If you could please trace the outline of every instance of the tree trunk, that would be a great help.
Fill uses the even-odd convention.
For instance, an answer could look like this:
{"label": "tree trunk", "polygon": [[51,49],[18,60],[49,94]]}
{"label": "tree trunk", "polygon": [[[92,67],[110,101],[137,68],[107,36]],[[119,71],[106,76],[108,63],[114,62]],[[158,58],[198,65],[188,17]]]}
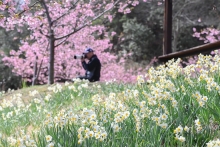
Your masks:
{"label": "tree trunk", "polygon": [[50,46],[49,51],[50,51],[49,64],[49,73],[48,80],[48,84],[53,84],[54,82],[54,56],[55,44],[55,40],[53,30],[50,30],[50,35],[49,42]]}
{"label": "tree trunk", "polygon": [[36,56],[34,67],[34,72],[32,82],[32,86],[34,86],[36,82],[37,78],[37,63],[38,57]]}
{"label": "tree trunk", "polygon": [[48,35],[49,41],[49,47],[50,45],[49,52],[50,52],[49,63],[48,67],[49,71],[48,80],[48,84],[53,84],[54,82],[54,57],[55,43],[55,39],[54,32],[52,28],[53,23],[50,15],[49,10],[44,0],[40,0],[41,3],[43,8],[45,9],[45,11],[47,18],[49,26],[49,37]]}

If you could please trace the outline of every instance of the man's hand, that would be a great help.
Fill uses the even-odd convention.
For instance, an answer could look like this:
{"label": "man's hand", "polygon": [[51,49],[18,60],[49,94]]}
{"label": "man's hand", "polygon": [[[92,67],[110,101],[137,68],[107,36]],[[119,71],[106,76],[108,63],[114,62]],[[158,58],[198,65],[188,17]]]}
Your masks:
{"label": "man's hand", "polygon": [[84,62],[85,60],[85,58],[83,58],[82,57],[81,62]]}

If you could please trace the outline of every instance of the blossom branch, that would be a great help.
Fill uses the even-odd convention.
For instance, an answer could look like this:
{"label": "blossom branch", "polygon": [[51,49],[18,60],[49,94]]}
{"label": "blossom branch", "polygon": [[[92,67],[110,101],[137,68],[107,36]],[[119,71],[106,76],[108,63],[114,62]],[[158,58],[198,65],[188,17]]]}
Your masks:
{"label": "blossom branch", "polygon": [[[34,7],[39,1],[36,1],[35,3],[28,7],[30,8]],[[24,10],[17,14],[19,16],[28,10],[25,10],[27,9]]]}
{"label": "blossom branch", "polygon": [[56,19],[51,22],[53,23],[64,17],[65,15],[69,14],[69,11],[74,9],[76,6],[76,5],[79,1],[79,0],[75,2],[71,8],[70,6],[70,9],[65,13]]}
{"label": "blossom branch", "polygon": [[116,4],[119,4],[117,3],[121,0],[117,0],[113,5],[112,7],[106,10],[94,18],[90,21],[86,23],[80,27],[76,29],[74,29],[74,31],[68,34],[61,37],[58,37],[54,39],[57,40],[65,38],[70,36],[75,33],[79,31],[85,27],[91,24],[91,22],[95,21],[96,20],[112,9]]}

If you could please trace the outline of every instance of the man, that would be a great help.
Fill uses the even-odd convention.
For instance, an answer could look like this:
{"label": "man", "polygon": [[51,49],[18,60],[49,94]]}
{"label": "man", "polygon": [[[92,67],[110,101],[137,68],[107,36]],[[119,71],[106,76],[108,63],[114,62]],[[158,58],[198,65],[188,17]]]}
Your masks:
{"label": "man", "polygon": [[[85,57],[86,58],[82,58],[81,60],[83,68],[86,70],[85,76],[78,77],[81,79],[87,79],[91,82],[99,81],[100,79],[101,64],[99,59],[98,58],[96,54],[95,56],[93,49],[89,48],[88,49],[87,47],[83,53]],[[89,60],[87,64],[85,61],[85,59],[88,59]]]}

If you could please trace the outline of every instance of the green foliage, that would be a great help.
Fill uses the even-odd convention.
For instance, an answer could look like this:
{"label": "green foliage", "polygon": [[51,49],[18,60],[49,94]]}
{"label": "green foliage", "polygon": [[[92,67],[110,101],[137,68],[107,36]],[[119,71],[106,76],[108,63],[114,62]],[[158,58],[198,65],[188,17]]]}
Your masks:
{"label": "green foliage", "polygon": [[[6,91],[10,89],[12,90],[13,89],[15,90],[21,88],[21,77],[18,76],[13,73],[12,74],[12,69],[9,67],[5,65],[0,61],[0,91]],[[1,60],[1,56],[0,58]]]}
{"label": "green foliage", "polygon": [[[4,53],[3,54],[8,56],[11,50],[18,50],[20,43],[20,41],[26,37],[29,32],[26,28],[22,28],[24,29],[19,32],[16,30],[7,31],[3,28],[0,28],[0,53]],[[21,77],[20,77],[16,75],[12,72],[12,68],[5,65],[4,64],[2,60],[3,56],[0,55],[0,82],[2,82],[2,84],[0,84],[0,90],[2,91],[6,91],[9,89],[17,89],[21,88],[21,82],[22,84]]]}
{"label": "green foliage", "polygon": [[163,16],[163,7],[157,5],[157,2],[145,3],[141,2],[137,7],[132,8],[132,12],[126,15],[116,12],[115,13],[115,17],[111,23],[107,24],[108,30],[110,33],[113,31],[117,33],[112,38],[113,47],[112,51],[118,54],[120,58],[125,53],[129,53],[133,52],[132,56],[126,58],[139,63],[143,61],[146,63],[154,57],[162,54],[162,32],[163,34],[162,28],[163,20],[162,22]]}
{"label": "green foliage", "polygon": [[177,47],[176,45],[177,51],[181,51],[182,50],[191,48],[196,46],[203,45],[204,43],[204,41],[200,40],[199,39],[192,36],[193,32],[194,34],[193,29],[193,27],[197,28],[197,30],[203,29],[203,27],[199,26],[195,26],[191,27],[182,27],[181,30],[180,28],[178,33],[177,36]]}
{"label": "green foliage", "polygon": [[27,88],[28,87],[27,83],[23,80],[22,81],[22,88]]}
{"label": "green foliage", "polygon": [[123,37],[121,42],[121,46],[125,51],[129,53],[132,52],[132,59],[137,62],[140,61],[146,61],[152,58],[154,56],[159,54],[156,54],[160,51],[157,51],[162,49],[160,48],[159,48],[155,45],[153,45],[153,41],[156,45],[156,42],[155,41],[157,40],[155,35],[151,29],[141,24],[137,23],[136,19],[129,19],[123,23],[123,30],[124,32]]}

